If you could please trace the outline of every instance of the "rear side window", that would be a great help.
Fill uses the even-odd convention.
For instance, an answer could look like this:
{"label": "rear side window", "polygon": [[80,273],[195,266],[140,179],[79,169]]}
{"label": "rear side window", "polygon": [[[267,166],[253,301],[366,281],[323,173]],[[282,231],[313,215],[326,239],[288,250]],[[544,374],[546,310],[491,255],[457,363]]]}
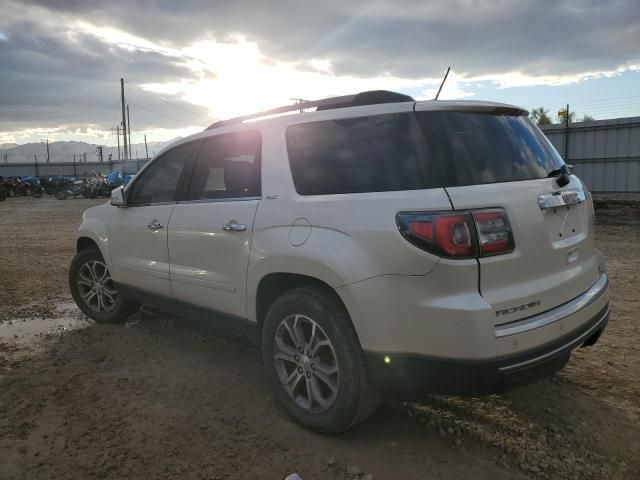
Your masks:
{"label": "rear side window", "polygon": [[314,195],[409,190],[432,188],[440,185],[428,165],[421,132],[413,114],[403,113],[306,123],[293,125],[287,129],[286,137],[289,159],[296,191],[302,195]]}
{"label": "rear side window", "polygon": [[424,133],[430,159],[437,165],[444,186],[456,186],[504,182],[543,178],[553,171],[562,167],[564,162],[552,145],[528,117],[490,113],[477,113],[450,111],[430,111],[416,113]]}
{"label": "rear side window", "polygon": [[260,163],[261,141],[260,132],[251,130],[219,135],[205,140],[193,173],[188,195],[188,200],[201,200],[208,199],[254,197],[260,195]]}

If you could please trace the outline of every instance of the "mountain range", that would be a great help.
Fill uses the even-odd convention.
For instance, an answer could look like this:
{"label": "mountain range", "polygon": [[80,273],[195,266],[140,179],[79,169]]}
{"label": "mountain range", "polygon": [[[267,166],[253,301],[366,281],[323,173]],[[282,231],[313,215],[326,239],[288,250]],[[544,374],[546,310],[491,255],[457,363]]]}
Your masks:
{"label": "mountain range", "polygon": [[[98,161],[98,145],[90,143],[73,141],[58,141],[49,144],[49,159],[51,163],[73,161],[75,155],[78,162],[86,156],[87,161]],[[0,144],[0,163],[5,163],[5,154],[7,163],[33,163],[36,156],[38,163],[46,163],[47,151],[45,143],[28,143],[20,145],[13,143]],[[151,157],[178,138],[163,142],[148,142],[148,152]],[[103,161],[108,161],[110,154],[113,160],[119,159],[117,146],[103,146]],[[133,144],[131,150],[133,159],[146,157],[144,143]],[[123,147],[121,146],[121,157]]]}

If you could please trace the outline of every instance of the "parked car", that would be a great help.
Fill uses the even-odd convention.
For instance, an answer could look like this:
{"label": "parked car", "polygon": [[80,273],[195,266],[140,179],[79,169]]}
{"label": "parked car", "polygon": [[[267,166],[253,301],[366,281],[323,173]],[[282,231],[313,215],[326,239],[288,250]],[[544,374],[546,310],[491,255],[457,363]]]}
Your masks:
{"label": "parked car", "polygon": [[[81,310],[98,322],[122,322],[142,303],[193,318],[239,326],[260,344],[265,371],[282,406],[299,423],[322,432],[341,432],[373,413],[383,392],[479,395],[501,391],[555,372],[564,366],[574,348],[595,344],[609,319],[608,282],[602,257],[594,246],[594,212],[590,193],[521,108],[498,103],[459,101],[416,101],[404,95],[381,91],[311,102],[220,122],[200,133],[178,141],[150,161],[127,187],[114,189],[110,203],[85,211],[69,276],[70,289]],[[275,116],[286,111],[315,108],[316,112]]]}

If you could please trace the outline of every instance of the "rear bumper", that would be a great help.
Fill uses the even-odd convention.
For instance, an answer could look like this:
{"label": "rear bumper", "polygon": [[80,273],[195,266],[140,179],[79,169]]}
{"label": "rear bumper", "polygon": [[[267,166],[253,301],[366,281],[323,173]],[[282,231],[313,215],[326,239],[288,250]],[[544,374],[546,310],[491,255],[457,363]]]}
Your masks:
{"label": "rear bumper", "polygon": [[[594,345],[604,330],[609,318],[609,306],[608,301],[603,308],[587,322],[572,332],[542,346],[527,351],[488,360],[465,360],[393,353],[365,352],[369,371],[376,386],[383,391],[402,394],[421,393],[452,395],[484,395],[504,391],[549,375],[561,369],[568,361],[572,350],[578,347]],[[389,361],[385,363],[385,356]]]}
{"label": "rear bumper", "polygon": [[[603,332],[609,319],[608,282],[603,274],[604,280],[576,299],[547,313],[546,319],[557,312],[572,315],[590,312],[588,318],[576,328],[541,345],[522,351],[487,359],[464,359],[392,352],[377,352],[365,351],[368,369],[376,386],[383,391],[402,394],[425,393],[448,395],[484,395],[504,391],[550,375],[564,367],[575,348],[593,345]],[[529,322],[519,322],[509,325],[511,338],[525,336],[531,333],[519,330],[524,326],[535,328],[545,328],[534,323],[541,318],[532,317]],[[568,304],[579,308],[568,313]],[[556,322],[561,322],[563,317],[556,317]],[[595,293],[589,299],[589,292]]]}

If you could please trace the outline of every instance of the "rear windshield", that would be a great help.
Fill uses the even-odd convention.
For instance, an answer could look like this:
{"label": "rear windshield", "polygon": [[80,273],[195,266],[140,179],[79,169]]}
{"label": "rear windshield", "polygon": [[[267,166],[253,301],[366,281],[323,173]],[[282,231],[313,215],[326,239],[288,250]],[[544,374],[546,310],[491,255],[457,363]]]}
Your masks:
{"label": "rear windshield", "polygon": [[446,111],[390,114],[298,124],[287,128],[286,139],[293,179],[297,192],[302,195],[312,195],[410,190],[544,178],[552,171],[561,168],[564,162],[547,139],[527,117],[489,113],[477,113]]}
{"label": "rear windshield", "polygon": [[498,115],[491,113],[476,113],[449,111],[417,112],[418,119],[423,130],[430,158],[438,164],[440,176],[444,186],[456,186],[527,180],[547,177],[549,173],[562,167],[564,162],[555,149],[543,134],[528,117],[511,115]]}

